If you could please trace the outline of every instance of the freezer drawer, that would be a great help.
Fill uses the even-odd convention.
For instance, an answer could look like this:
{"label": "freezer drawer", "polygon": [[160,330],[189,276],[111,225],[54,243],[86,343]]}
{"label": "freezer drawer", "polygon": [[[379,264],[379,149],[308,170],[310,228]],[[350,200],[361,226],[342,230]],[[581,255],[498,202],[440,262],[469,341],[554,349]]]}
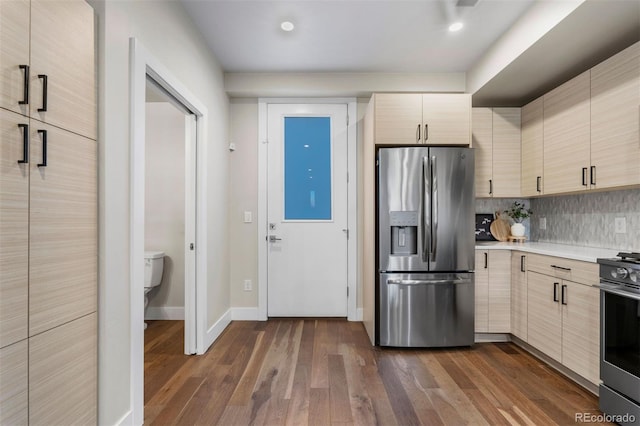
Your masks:
{"label": "freezer drawer", "polygon": [[471,346],[474,341],[474,273],[423,273],[417,274],[395,273],[381,273],[378,280],[379,296],[379,304],[378,325],[380,346],[405,347],[434,347]]}

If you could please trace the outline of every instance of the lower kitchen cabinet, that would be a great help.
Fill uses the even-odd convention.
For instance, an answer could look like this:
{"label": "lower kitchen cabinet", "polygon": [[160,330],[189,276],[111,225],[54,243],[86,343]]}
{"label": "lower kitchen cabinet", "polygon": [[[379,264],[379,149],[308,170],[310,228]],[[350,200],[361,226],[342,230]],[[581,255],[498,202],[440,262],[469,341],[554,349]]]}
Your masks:
{"label": "lower kitchen cabinet", "polygon": [[599,379],[599,292],[597,288],[582,284],[560,279],[535,272],[528,271],[528,306],[528,343],[542,352],[593,383],[597,384]]}
{"label": "lower kitchen cabinet", "polygon": [[512,252],[511,257],[511,334],[526,342],[527,340],[527,277],[526,266],[527,254],[523,252]]}
{"label": "lower kitchen cabinet", "polygon": [[511,328],[511,315],[510,274],[511,252],[507,250],[476,250],[475,275],[475,331],[481,333],[509,333]]}
{"label": "lower kitchen cabinet", "polygon": [[28,344],[26,339],[0,349],[0,425],[6,425],[19,426],[28,424]]}
{"label": "lower kitchen cabinet", "polygon": [[30,338],[29,343],[29,409],[29,425],[60,425],[75,424],[88,425],[97,423],[97,385],[96,381],[97,363],[97,313],[92,313]]}

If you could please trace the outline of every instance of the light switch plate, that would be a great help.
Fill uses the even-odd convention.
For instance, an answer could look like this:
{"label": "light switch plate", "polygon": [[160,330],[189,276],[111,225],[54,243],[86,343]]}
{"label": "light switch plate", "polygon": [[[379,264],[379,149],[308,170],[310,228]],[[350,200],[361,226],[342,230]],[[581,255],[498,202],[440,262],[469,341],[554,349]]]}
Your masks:
{"label": "light switch plate", "polygon": [[626,218],[624,217],[616,217],[614,222],[615,226],[615,233],[622,233],[622,234],[626,233]]}
{"label": "light switch plate", "polygon": [[539,221],[539,226],[540,230],[546,230],[546,217],[541,217]]}
{"label": "light switch plate", "polygon": [[250,211],[244,211],[244,223],[251,223],[252,221],[252,212]]}
{"label": "light switch plate", "polygon": [[252,281],[248,279],[244,280],[244,291],[252,291]]}

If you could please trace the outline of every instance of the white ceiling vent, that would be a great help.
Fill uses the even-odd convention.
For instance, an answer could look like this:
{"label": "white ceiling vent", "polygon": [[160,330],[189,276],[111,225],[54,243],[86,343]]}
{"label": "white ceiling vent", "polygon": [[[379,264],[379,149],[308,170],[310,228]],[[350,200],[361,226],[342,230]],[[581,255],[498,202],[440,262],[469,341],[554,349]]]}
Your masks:
{"label": "white ceiling vent", "polygon": [[473,7],[477,4],[479,0],[457,0],[456,5],[456,7]]}

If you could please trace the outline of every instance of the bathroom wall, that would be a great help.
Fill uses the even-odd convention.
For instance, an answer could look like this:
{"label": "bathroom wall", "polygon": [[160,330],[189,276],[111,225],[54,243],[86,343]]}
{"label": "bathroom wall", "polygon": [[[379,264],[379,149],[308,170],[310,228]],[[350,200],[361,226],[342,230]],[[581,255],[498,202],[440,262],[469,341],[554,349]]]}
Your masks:
{"label": "bathroom wall", "polygon": [[[640,189],[614,191],[541,198],[530,200],[534,213],[532,231],[532,238],[539,241],[607,248],[618,250],[629,250],[640,251]],[[626,223],[626,231],[619,233],[615,232],[615,218],[624,218]],[[542,217],[546,218],[546,230],[539,229],[539,222]]]}
{"label": "bathroom wall", "polygon": [[170,103],[166,102],[148,102],[146,106],[145,187],[145,250],[165,252],[162,284],[149,292],[149,304],[144,319],[184,319],[184,261],[185,197],[185,114]]}
{"label": "bathroom wall", "polygon": [[[530,208],[531,204],[529,199],[503,198],[476,198],[475,209],[476,207],[475,213],[493,214],[497,211],[503,212],[507,210],[517,201],[525,205],[525,208]],[[527,241],[531,241],[531,217],[522,222],[525,227],[525,236]],[[509,219],[505,213],[502,219]]]}

